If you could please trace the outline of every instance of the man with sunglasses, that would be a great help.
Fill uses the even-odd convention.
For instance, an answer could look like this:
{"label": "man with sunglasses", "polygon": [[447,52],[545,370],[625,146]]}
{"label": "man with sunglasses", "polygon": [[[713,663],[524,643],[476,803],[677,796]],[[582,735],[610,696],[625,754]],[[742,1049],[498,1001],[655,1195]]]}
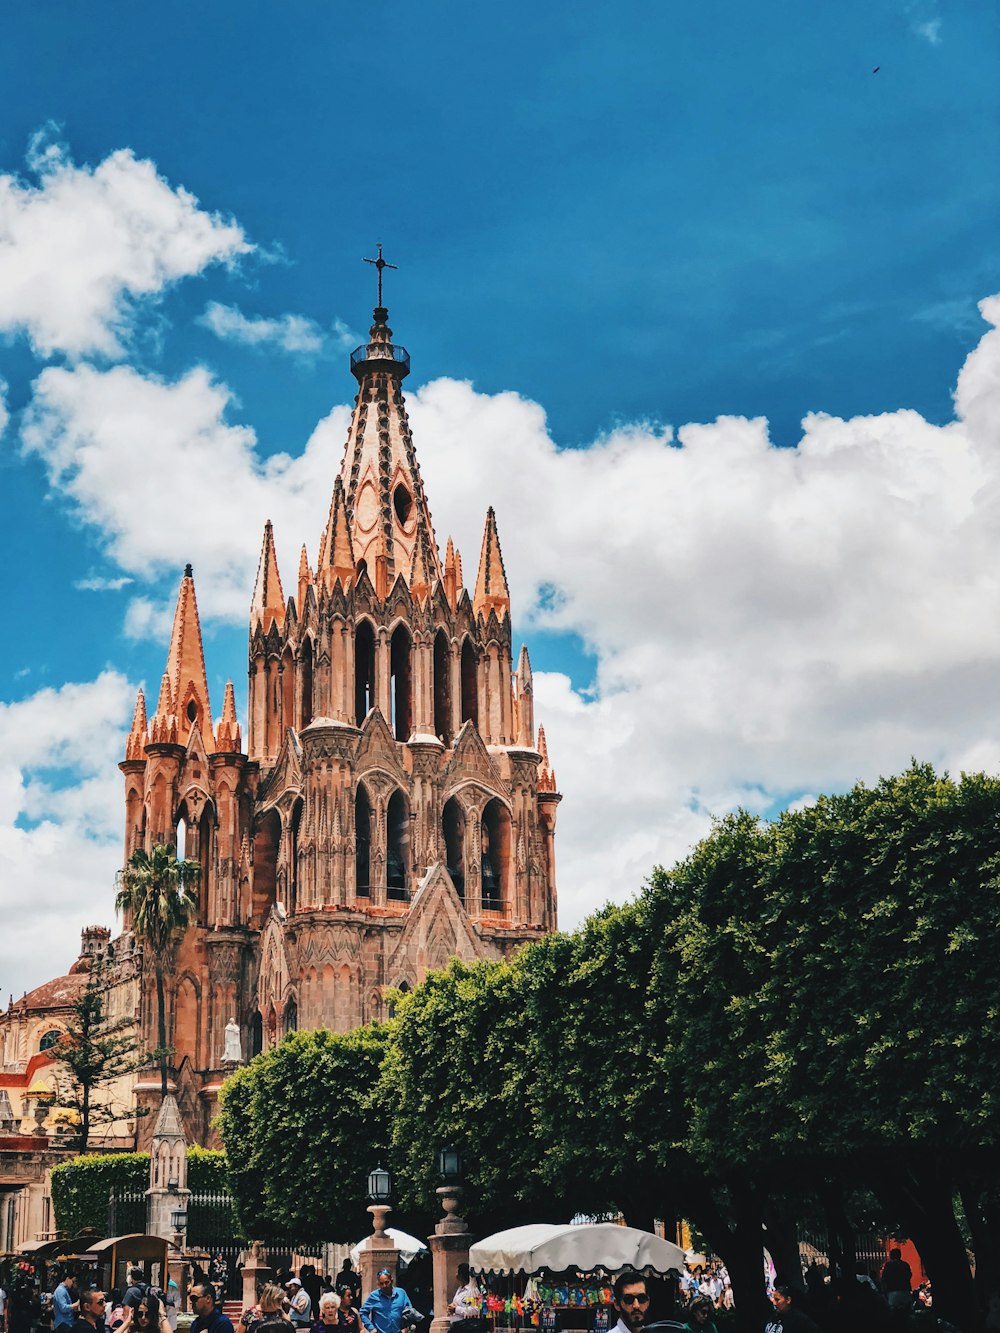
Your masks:
{"label": "man with sunglasses", "polygon": [[650,1299],[645,1279],[640,1273],[626,1270],[619,1274],[613,1286],[614,1307],[618,1314],[618,1320],[611,1333],[640,1333],[648,1316]]}
{"label": "man with sunglasses", "polygon": [[79,1315],[72,1327],[75,1333],[103,1333],[105,1322],[106,1301],[104,1292],[96,1289],[89,1289],[82,1292],[79,1298]]}
{"label": "man with sunglasses", "polygon": [[217,1303],[215,1289],[211,1282],[206,1279],[194,1282],[189,1290],[189,1299],[191,1307],[196,1317],[192,1323],[190,1333],[234,1333],[232,1322]]}

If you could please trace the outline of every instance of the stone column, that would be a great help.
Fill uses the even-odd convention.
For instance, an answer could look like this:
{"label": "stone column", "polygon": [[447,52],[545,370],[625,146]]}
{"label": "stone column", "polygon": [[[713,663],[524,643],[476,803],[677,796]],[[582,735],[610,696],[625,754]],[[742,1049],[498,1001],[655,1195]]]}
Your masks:
{"label": "stone column", "polygon": [[399,1254],[391,1237],[386,1234],[385,1225],[386,1216],[392,1211],[388,1205],[374,1204],[367,1209],[373,1215],[373,1233],[361,1244],[358,1268],[362,1283],[362,1296],[365,1297],[377,1287],[376,1274],[383,1268],[388,1269],[395,1284]]}
{"label": "stone column", "polygon": [[242,1296],[243,1310],[246,1311],[256,1304],[258,1290],[272,1275],[272,1270],[266,1263],[267,1253],[261,1241],[254,1241],[250,1244],[248,1258],[242,1269]]}
{"label": "stone column", "polygon": [[446,1215],[436,1224],[434,1234],[427,1238],[432,1257],[434,1305],[435,1317],[431,1324],[429,1333],[448,1333],[450,1325],[447,1307],[459,1285],[458,1270],[459,1263],[467,1263],[472,1240],[465,1219],[456,1214],[461,1188],[456,1185],[445,1185],[436,1190]]}

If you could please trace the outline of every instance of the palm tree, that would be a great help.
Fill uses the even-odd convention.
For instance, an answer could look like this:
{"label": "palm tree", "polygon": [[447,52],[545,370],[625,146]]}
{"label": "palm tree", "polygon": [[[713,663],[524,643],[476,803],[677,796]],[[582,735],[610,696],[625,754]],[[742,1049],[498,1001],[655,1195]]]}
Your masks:
{"label": "palm tree", "polygon": [[142,849],[136,850],[118,876],[117,910],[131,914],[132,929],[136,938],[144,942],[152,956],[155,971],[158,1013],[158,1054],[162,1098],[167,1097],[167,1053],[164,976],[171,945],[190,925],[198,910],[197,884],[202,870],[197,861],[177,859],[174,845],[157,843],[148,854]]}

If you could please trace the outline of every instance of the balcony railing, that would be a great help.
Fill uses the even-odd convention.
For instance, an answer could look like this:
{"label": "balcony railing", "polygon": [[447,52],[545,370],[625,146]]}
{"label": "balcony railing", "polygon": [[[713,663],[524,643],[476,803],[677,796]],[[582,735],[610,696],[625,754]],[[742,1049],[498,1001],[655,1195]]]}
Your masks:
{"label": "balcony railing", "polygon": [[410,356],[406,348],[392,344],[364,344],[358,347],[351,353],[350,362],[351,371],[355,371],[357,367],[369,361],[383,361],[390,360],[404,367],[407,372],[410,367]]}

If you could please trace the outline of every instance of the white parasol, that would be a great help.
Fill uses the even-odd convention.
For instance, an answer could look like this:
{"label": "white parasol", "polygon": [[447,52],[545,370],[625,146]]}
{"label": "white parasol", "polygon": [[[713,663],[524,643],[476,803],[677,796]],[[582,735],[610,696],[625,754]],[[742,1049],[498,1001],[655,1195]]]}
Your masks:
{"label": "white parasol", "polygon": [[545,1268],[556,1273],[572,1268],[587,1273],[598,1269],[611,1274],[628,1268],[658,1273],[684,1269],[684,1251],[674,1244],[651,1233],[611,1223],[574,1225],[535,1224],[508,1229],[485,1238],[471,1247],[469,1264],[476,1271],[502,1273],[533,1273]]}
{"label": "white parasol", "polygon": [[[392,1227],[387,1227],[385,1231],[387,1236],[399,1253],[401,1260],[408,1264],[417,1254],[427,1249],[426,1244],[408,1233]],[[359,1242],[350,1250],[351,1258],[356,1267],[359,1263],[361,1250],[364,1242]]]}

